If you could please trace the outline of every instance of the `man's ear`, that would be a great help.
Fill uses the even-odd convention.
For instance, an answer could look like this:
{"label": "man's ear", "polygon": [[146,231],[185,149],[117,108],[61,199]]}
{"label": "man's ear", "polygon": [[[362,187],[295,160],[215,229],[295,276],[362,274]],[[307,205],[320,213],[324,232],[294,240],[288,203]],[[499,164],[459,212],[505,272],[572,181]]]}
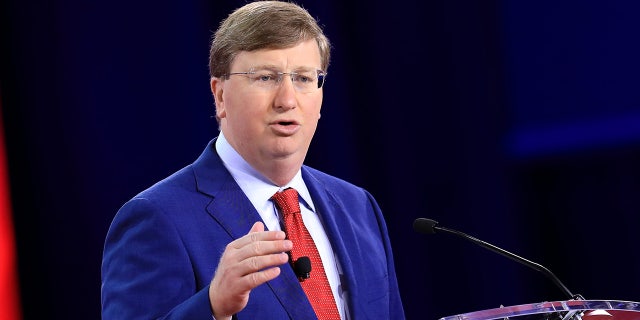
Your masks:
{"label": "man's ear", "polygon": [[226,114],[223,96],[224,86],[224,81],[220,78],[216,77],[212,77],[210,81],[210,86],[212,94],[214,99],[216,114],[216,118],[224,118]]}

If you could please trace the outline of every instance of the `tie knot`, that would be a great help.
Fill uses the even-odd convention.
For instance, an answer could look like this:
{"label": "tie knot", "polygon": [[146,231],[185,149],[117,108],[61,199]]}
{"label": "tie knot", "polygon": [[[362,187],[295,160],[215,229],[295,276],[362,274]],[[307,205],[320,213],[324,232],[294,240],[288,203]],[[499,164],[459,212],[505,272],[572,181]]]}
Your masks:
{"label": "tie knot", "polygon": [[280,192],[275,193],[271,198],[275,203],[284,215],[285,214],[296,213],[300,213],[300,208],[299,204],[298,193],[294,188],[288,188]]}

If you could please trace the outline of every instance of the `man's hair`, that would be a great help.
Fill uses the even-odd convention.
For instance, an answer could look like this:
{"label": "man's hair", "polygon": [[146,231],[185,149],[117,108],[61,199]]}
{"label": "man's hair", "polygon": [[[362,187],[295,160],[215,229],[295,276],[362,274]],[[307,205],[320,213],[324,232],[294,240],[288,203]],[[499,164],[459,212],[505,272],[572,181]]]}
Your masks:
{"label": "man's hair", "polygon": [[229,73],[233,60],[240,51],[252,51],[262,49],[283,49],[292,47],[302,42],[312,39],[317,41],[321,57],[321,69],[327,71],[330,58],[330,44],[317,22],[305,9],[294,3],[277,1],[256,1],[234,10],[226,19],[222,21],[211,42],[209,62],[210,77],[222,77]]}

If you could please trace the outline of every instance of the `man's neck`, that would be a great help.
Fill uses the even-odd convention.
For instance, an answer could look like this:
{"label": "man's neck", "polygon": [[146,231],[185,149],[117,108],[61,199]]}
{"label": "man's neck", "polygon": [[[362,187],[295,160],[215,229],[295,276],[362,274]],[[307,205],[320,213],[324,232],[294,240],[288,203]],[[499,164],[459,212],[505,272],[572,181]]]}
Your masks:
{"label": "man's neck", "polygon": [[[260,175],[265,179],[278,186],[283,186],[290,182],[300,170],[304,159],[299,159],[299,156],[293,155],[275,159],[253,158],[248,154],[243,155],[241,151],[236,148],[221,131],[217,144],[222,144],[223,149],[219,149],[227,156],[222,155],[224,162],[230,161],[227,165],[231,165],[242,171],[248,172],[252,171],[256,172],[252,175]],[[244,169],[241,166],[249,166]]]}

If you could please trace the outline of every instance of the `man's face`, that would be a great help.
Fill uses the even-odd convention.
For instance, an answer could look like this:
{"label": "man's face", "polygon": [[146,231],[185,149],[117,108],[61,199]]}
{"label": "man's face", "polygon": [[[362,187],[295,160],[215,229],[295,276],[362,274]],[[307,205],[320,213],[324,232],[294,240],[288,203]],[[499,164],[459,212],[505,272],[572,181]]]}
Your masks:
{"label": "man's face", "polygon": [[[300,92],[299,88],[302,81],[295,84],[289,75],[284,75],[281,82],[269,87],[268,82],[276,83],[268,77],[260,77],[249,75],[235,74],[226,79],[212,78],[211,85],[215,98],[217,115],[220,119],[221,129],[230,144],[255,168],[260,170],[273,161],[285,161],[282,163],[301,165],[304,159],[317,126],[323,97],[322,89],[317,87],[309,92]],[[314,73],[321,68],[321,59],[316,40],[308,40],[288,49],[266,49],[248,52],[240,52],[233,61],[230,73],[246,72],[254,70],[267,70],[271,72],[283,72]]]}

